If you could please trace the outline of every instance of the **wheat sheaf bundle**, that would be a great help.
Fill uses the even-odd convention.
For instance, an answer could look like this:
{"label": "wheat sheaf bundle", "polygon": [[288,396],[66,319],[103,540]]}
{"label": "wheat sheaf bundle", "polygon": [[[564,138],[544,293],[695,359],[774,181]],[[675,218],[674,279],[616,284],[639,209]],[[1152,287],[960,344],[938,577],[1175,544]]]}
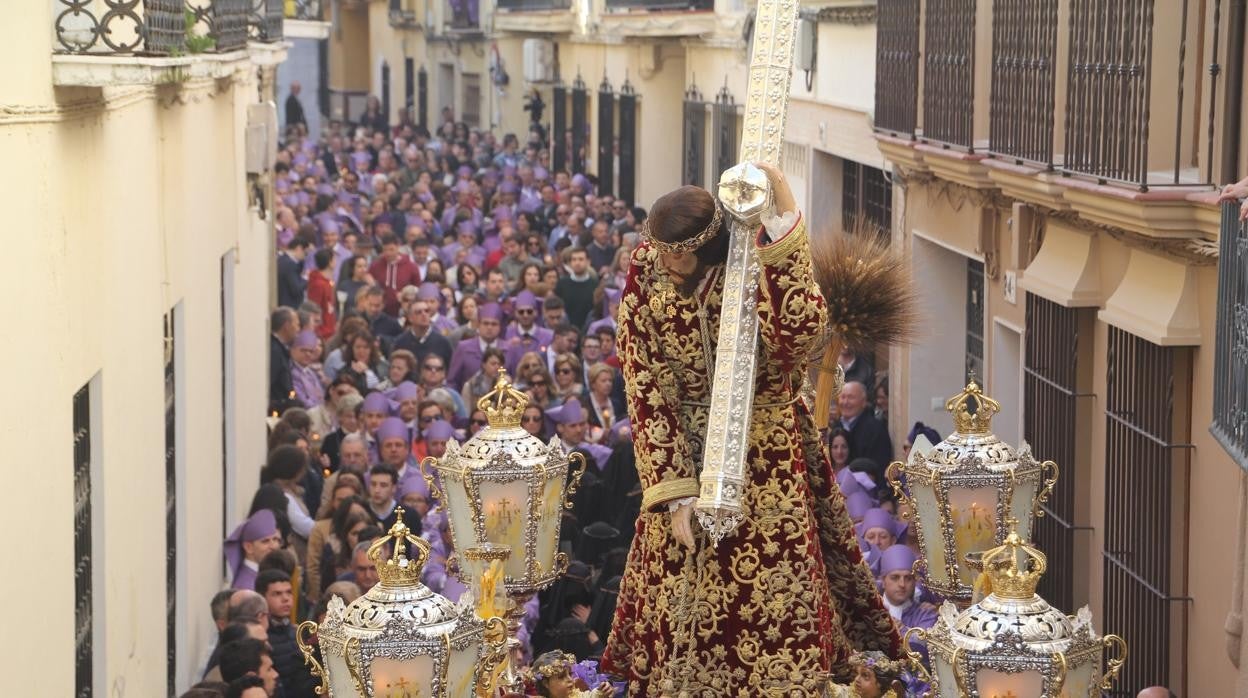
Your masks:
{"label": "wheat sheaf bundle", "polygon": [[879,227],[859,218],[845,234],[838,235],[826,232],[811,239],[811,251],[815,281],[822,291],[828,310],[828,323],[821,341],[812,353],[816,389],[814,415],[817,425],[827,426],[831,405],[840,389],[843,376],[837,365],[837,358],[842,346],[859,351],[892,344],[904,344],[914,340],[918,323],[917,296],[911,278],[909,265],[898,251],[891,248]]}
{"label": "wheat sheaf bundle", "polygon": [[875,346],[908,343],[914,339],[918,318],[916,293],[912,282],[909,265],[899,252],[890,247],[879,228],[859,218],[845,235],[826,234],[816,236],[810,241],[815,280],[824,295],[828,310],[827,343],[860,351]]}

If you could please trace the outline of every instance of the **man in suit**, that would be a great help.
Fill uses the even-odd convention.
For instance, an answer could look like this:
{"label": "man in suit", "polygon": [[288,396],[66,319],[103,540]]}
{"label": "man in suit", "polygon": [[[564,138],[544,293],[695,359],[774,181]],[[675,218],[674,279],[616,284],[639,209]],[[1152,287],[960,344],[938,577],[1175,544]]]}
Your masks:
{"label": "man in suit", "polygon": [[478,310],[478,336],[461,341],[455,348],[447,378],[447,383],[457,390],[462,389],[464,383],[479,371],[485,349],[492,347],[500,347],[500,341],[502,313],[500,306],[496,303],[484,303]]}
{"label": "man in suit", "polygon": [[289,95],[285,103],[286,126],[288,128],[293,125],[298,124],[303,125],[306,129],[307,123],[303,107],[298,97],[301,91],[301,84],[296,81],[292,81],[290,85]]}
{"label": "man in suit", "polygon": [[451,363],[453,351],[449,341],[432,327],[434,304],[426,300],[418,298],[409,305],[407,312],[407,328],[396,338],[393,348],[409,350],[416,356],[418,363],[423,363],[426,357],[431,354],[441,357],[445,365]]}
{"label": "man in suit", "polygon": [[271,413],[279,414],[289,407],[300,405],[294,393],[292,377],[290,347],[300,330],[297,313],[290,307],[278,307],[271,313],[271,335],[269,409]]}
{"label": "man in suit", "polygon": [[844,386],[838,400],[841,417],[841,426],[849,433],[850,451],[857,457],[868,458],[876,465],[876,470],[871,473],[877,482],[884,482],[884,472],[893,458],[893,447],[886,426],[867,411],[867,388],[863,383],[856,381],[847,381]]}
{"label": "man in suit", "polygon": [[535,352],[542,354],[554,339],[554,330],[537,326],[538,308],[537,298],[528,289],[517,294],[513,302],[515,321],[509,325],[504,336],[506,344],[506,364],[509,371],[514,372],[521,358],[528,352]]}
{"label": "man in suit", "polygon": [[285,250],[277,258],[277,287],[278,305],[297,309],[303,302],[307,283],[302,276],[307,251],[311,244],[311,240],[303,234],[298,234],[292,237]]}

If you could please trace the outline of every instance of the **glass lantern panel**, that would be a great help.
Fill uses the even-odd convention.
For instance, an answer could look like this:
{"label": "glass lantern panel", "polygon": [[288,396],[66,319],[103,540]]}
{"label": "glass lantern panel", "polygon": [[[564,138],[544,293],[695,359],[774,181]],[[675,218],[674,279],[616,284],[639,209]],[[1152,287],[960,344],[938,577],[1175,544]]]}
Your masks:
{"label": "glass lantern panel", "polygon": [[1019,480],[1015,482],[1010,508],[1010,516],[1017,521],[1016,531],[1025,541],[1031,541],[1033,522],[1032,512],[1034,504],[1034,498],[1037,492],[1038,478],[1029,481]]}
{"label": "glass lantern panel", "polygon": [[406,660],[400,660],[384,657],[374,658],[371,667],[374,698],[422,698],[430,696],[435,667],[434,658],[428,655],[418,655]]}
{"label": "glass lantern panel", "polygon": [[963,559],[968,552],[981,552],[997,545],[996,537],[998,490],[993,487],[951,487],[949,493],[950,522],[953,531],[956,556],[961,584],[972,586],[977,575],[976,571],[966,566]]}
{"label": "glass lantern panel", "polygon": [[1060,698],[1088,698],[1091,693],[1091,689],[1096,662],[1089,656],[1089,660],[1078,666],[1067,670],[1065,682],[1060,693]]}
{"label": "glass lantern panel", "polygon": [[507,609],[508,604],[504,581],[505,559],[481,559],[472,553],[479,551],[487,551],[492,549],[511,550],[500,546],[487,545],[476,548],[464,549],[458,556],[460,567],[470,581],[472,606],[478,617],[485,619],[495,616],[502,616]]}
{"label": "glass lantern panel", "polygon": [[1037,698],[1043,695],[1043,676],[1037,671],[1032,670],[1009,673],[984,668],[979,670],[975,673],[979,698]]}
{"label": "glass lantern panel", "polygon": [[345,660],[341,655],[333,654],[327,654],[324,658],[325,667],[329,675],[331,692],[334,698],[365,698],[356,688],[356,685],[347,668]]}
{"label": "glass lantern panel", "polygon": [[933,652],[930,656],[934,674],[933,678],[935,683],[934,694],[940,698],[959,698],[959,692],[952,666],[938,653]]}
{"label": "glass lantern panel", "polygon": [[[918,520],[922,530],[921,552],[927,564],[927,576],[928,580],[947,587],[950,582],[945,563],[943,530],[934,490],[928,486],[911,484],[911,492],[915,502]],[[913,536],[915,532],[912,526],[907,535]]]}
{"label": "glass lantern panel", "polygon": [[466,696],[475,696],[476,669],[481,650],[481,641],[468,643],[464,649],[458,650],[452,649],[449,660],[446,686],[448,697]]}
{"label": "glass lantern panel", "polygon": [[537,560],[540,571],[545,574],[553,567],[555,554],[557,549],[562,512],[562,497],[566,480],[566,468],[553,468],[554,472],[545,482],[541,502],[541,514],[538,522],[537,543]]}
{"label": "glass lantern panel", "polygon": [[510,547],[512,552],[507,562],[506,575],[517,580],[526,576],[527,562],[526,558],[528,553],[525,546],[525,530],[529,513],[527,481],[518,480],[509,482],[484,482],[480,484],[481,506],[484,519],[486,542]]}
{"label": "glass lantern panel", "polygon": [[449,477],[444,479],[445,486],[442,491],[446,500],[445,504],[449,514],[453,537],[453,543],[456,550],[468,548],[480,543],[477,539],[473,523],[474,509],[477,503],[469,500],[464,482]]}

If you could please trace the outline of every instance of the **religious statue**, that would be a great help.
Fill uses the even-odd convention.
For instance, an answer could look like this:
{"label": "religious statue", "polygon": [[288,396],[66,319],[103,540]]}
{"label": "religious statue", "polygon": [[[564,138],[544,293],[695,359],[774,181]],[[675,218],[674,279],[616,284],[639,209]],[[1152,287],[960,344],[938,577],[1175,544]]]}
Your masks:
{"label": "religious statue", "polygon": [[878,652],[861,652],[850,658],[850,665],[854,670],[853,680],[847,684],[830,683],[826,695],[830,698],[904,698],[907,694],[902,678],[904,672],[907,668],[903,662],[890,660]]}
{"label": "religious statue", "polygon": [[536,657],[529,671],[528,682],[532,685],[531,694],[548,698],[610,698],[616,693],[611,684],[597,675],[590,662],[577,663],[574,655],[558,650],[553,650]]}
{"label": "religious statue", "polygon": [[692,523],[696,499],[706,492],[700,481],[717,355],[730,296],[725,289],[729,235],[720,204],[704,189],[687,185],[662,197],[653,205],[643,232],[644,242],[634,254],[619,314],[619,345],[644,499],[603,661],[604,670],[627,678],[629,696],[820,695],[833,669],[841,669],[854,650],[877,650],[891,657],[902,657],[901,642],[863,559],[808,407],[800,396],[810,354],[826,330],[827,308],[813,271],[806,228],[786,179],[776,167],[759,162],[775,207],[765,213],[753,240],[758,260],[757,326],[759,330],[758,354],[748,383],[754,393],[750,412],[735,425],[746,433],[744,484],[737,496],[746,512],[717,543],[711,532],[696,531]]}

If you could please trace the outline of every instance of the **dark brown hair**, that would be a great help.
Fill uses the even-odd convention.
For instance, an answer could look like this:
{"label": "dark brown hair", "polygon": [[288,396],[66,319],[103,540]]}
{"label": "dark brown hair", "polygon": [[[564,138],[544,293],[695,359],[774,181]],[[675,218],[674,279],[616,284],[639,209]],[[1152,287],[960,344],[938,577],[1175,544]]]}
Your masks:
{"label": "dark brown hair", "polygon": [[[656,200],[647,219],[652,235],[660,241],[674,243],[689,239],[701,233],[712,221],[717,203],[710,193],[698,186],[686,185],[664,195]],[[726,262],[729,238],[727,232],[726,217],[723,217],[719,231],[694,252],[700,267],[690,278],[691,287],[682,291],[690,294],[708,267]]]}

